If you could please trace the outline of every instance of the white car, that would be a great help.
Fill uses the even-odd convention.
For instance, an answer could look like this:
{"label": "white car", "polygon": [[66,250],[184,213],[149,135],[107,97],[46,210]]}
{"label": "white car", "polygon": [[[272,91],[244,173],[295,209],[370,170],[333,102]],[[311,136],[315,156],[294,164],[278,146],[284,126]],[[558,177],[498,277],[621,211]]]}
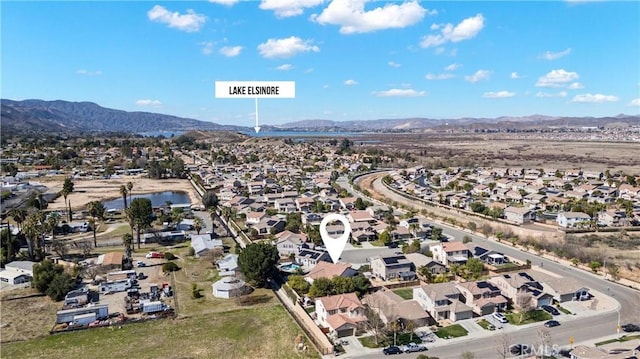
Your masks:
{"label": "white car", "polygon": [[496,320],[501,323],[508,323],[508,320],[504,314],[497,312],[496,312],[492,314],[492,317]]}

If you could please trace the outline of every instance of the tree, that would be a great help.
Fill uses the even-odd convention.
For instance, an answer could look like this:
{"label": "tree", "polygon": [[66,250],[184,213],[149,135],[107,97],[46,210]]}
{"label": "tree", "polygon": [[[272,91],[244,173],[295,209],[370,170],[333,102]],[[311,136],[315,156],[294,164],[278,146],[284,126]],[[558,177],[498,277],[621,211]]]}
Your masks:
{"label": "tree", "polygon": [[242,250],[238,258],[238,266],[247,279],[255,285],[259,287],[265,286],[267,282],[277,271],[276,265],[279,260],[279,255],[276,247],[264,242],[252,243]]}
{"label": "tree", "polygon": [[594,273],[597,273],[600,268],[602,267],[602,263],[601,263],[598,261],[591,261],[589,264],[589,266]]}
{"label": "tree", "polygon": [[133,186],[134,186],[132,182],[128,181],[126,185],[127,192],[129,196],[129,203],[131,202],[132,192]]}
{"label": "tree", "polygon": [[73,288],[74,284],[73,278],[68,274],[63,272],[54,276],[45,293],[49,296],[52,300],[57,301],[63,300],[69,291]]}
{"label": "tree", "polygon": [[425,265],[418,268],[418,274],[423,277],[423,280],[428,283],[431,283],[433,279],[433,275],[430,269],[430,268]]}
{"label": "tree", "polygon": [[306,281],[302,275],[290,275],[287,282],[290,287],[300,295],[304,295],[308,293],[310,286],[310,284]]}
{"label": "tree", "polygon": [[372,333],[377,347],[379,343],[379,339],[383,337],[384,331],[384,322],[381,318],[378,313],[383,309],[384,303],[378,297],[368,296],[366,298],[365,315],[367,319],[366,325],[367,331]]}
{"label": "tree", "polygon": [[163,264],[162,267],[163,272],[167,274],[172,272],[177,271],[181,269],[175,262],[167,262]]}
{"label": "tree", "polygon": [[195,229],[198,235],[199,235],[203,227],[203,222],[202,218],[196,216],[194,219],[193,224],[194,231]]}
{"label": "tree", "polygon": [[496,349],[500,359],[505,359],[510,356],[510,352],[511,342],[510,338],[507,334],[503,333],[503,334],[496,338]]}
{"label": "tree", "polygon": [[379,241],[383,243],[386,247],[387,246],[392,243],[391,238],[391,237],[388,231],[384,230],[379,236]]}
{"label": "tree", "polygon": [[203,204],[207,210],[208,209],[218,206],[219,200],[217,196],[214,192],[210,191],[207,191],[204,195],[202,199]]}
{"label": "tree", "polygon": [[520,314],[519,323],[521,323],[524,321],[525,317],[531,310],[535,309],[535,304],[534,299],[531,293],[526,291],[520,290],[516,295],[514,305]]}
{"label": "tree", "polygon": [[465,269],[469,272],[470,279],[476,280],[475,279],[479,278],[484,270],[484,264],[480,259],[476,258],[470,258],[465,265]]}
{"label": "tree", "polygon": [[552,343],[551,333],[550,333],[549,329],[545,328],[542,328],[537,331],[537,344],[540,346],[538,347],[543,349],[542,353],[541,358],[546,358],[547,356],[545,355],[551,355],[550,351]]}
{"label": "tree", "polygon": [[444,238],[443,235],[443,231],[441,227],[435,227],[432,229],[431,238],[432,240],[436,241],[440,241]]}
{"label": "tree", "polygon": [[42,212],[34,212],[26,217],[22,230],[27,240],[28,249],[29,253],[29,257],[33,260],[40,256],[41,254],[39,250],[40,244],[40,237],[41,239],[45,229],[43,225],[44,220],[44,216]]}
{"label": "tree", "polygon": [[133,243],[133,236],[129,233],[125,233],[122,238],[124,247],[125,247],[125,255],[127,258],[131,258],[131,255]]}
{"label": "tree", "polygon": [[354,204],[355,208],[359,210],[364,210],[367,208],[367,204],[366,202],[362,200],[363,199],[359,197],[355,200]]}
{"label": "tree", "polygon": [[608,273],[614,281],[618,279],[619,269],[620,269],[619,266],[613,263],[610,263],[606,268]]}
{"label": "tree", "polygon": [[64,241],[56,239],[53,239],[51,243],[51,248],[57,255],[63,259],[65,258],[68,253],[68,247],[67,245]]}
{"label": "tree", "polygon": [[12,217],[12,218],[16,223],[18,227],[19,230],[23,229],[22,228],[22,224],[26,219],[27,215],[27,211],[23,208],[14,208],[9,212]]}
{"label": "tree", "polygon": [[151,200],[144,198],[135,198],[130,204],[130,206],[127,210],[128,216],[136,230],[138,249],[140,249],[141,245],[141,240],[140,238],[142,230],[146,229],[152,222],[153,211],[152,206]]}
{"label": "tree", "polygon": [[122,196],[123,199],[124,209],[126,211],[128,207],[127,204],[127,187],[123,184],[122,186],[121,184],[119,191]]}
{"label": "tree", "polygon": [[[65,202],[65,208],[67,204],[67,198],[70,193],[73,192],[74,188],[74,184],[70,177],[66,177],[68,178],[65,178],[61,192]],[[71,207],[70,200],[69,202],[68,221],[71,222],[72,220]]]}
{"label": "tree", "polygon": [[467,224],[467,228],[472,231],[476,231],[477,227],[477,224],[475,222],[471,221],[470,220]]}
{"label": "tree", "polygon": [[20,241],[18,236],[13,236],[10,229],[8,228],[0,231],[0,238],[1,246],[0,248],[1,252],[1,256],[0,261],[3,266],[7,263],[13,261],[20,248]]}
{"label": "tree", "polygon": [[326,296],[330,295],[335,294],[334,287],[333,283],[331,279],[325,277],[321,277],[314,280],[313,284],[312,284],[308,293],[310,297],[314,298]]}
{"label": "tree", "polygon": [[92,201],[87,204],[87,209],[90,215],[101,220],[104,220],[105,208],[102,202],[98,201]]}
{"label": "tree", "polygon": [[73,286],[72,278],[68,274],[64,272],[64,267],[56,264],[49,260],[45,260],[40,263],[35,264],[33,268],[33,276],[32,285],[40,292],[48,295],[54,300],[58,301],[64,298],[65,296]]}
{"label": "tree", "polygon": [[83,258],[87,258],[91,252],[92,248],[92,244],[90,240],[84,240],[76,242],[76,247],[81,250],[82,254],[83,254]]}

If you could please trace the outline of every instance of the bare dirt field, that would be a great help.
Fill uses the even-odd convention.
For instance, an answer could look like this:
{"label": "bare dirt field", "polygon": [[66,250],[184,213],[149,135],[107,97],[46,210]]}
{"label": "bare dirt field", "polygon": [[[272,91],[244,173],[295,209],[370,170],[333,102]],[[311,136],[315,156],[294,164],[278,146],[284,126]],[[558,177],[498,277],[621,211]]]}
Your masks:
{"label": "bare dirt field", "polygon": [[522,167],[570,169],[575,168],[604,171],[608,169],[612,171],[619,170],[632,173],[640,173],[640,142],[579,141],[572,139],[570,134],[563,135],[559,134],[553,138],[545,137],[539,134],[440,134],[424,134],[374,135],[370,138],[379,142],[372,146],[389,152],[398,151],[412,155],[415,164],[436,165],[440,167],[469,165]]}
{"label": "bare dirt field", "polygon": [[[200,203],[199,197],[187,179],[167,179],[159,180],[146,178],[138,176],[124,176],[120,178],[104,179],[76,179],[73,181],[74,185],[74,191],[68,195],[67,200],[71,202],[72,209],[78,209],[85,208],[88,203],[92,201],[103,201],[111,199],[121,198],[120,189],[121,185],[125,185],[129,182],[133,183],[132,195],[143,194],[167,191],[181,191],[187,193],[192,203]],[[50,188],[50,191],[61,191],[64,179],[59,178],[55,179],[47,179],[46,177],[38,181]],[[56,200],[49,204],[48,209],[56,210],[65,208],[63,196],[56,199]]]}
{"label": "bare dirt field", "polygon": [[[61,303],[56,303],[46,296],[24,297],[32,295],[38,295],[37,291],[28,287],[28,288],[9,290],[5,291],[0,295],[1,299],[0,306],[0,342],[3,343],[15,341],[22,341],[41,336],[47,335],[52,328],[55,321],[56,312],[62,308]],[[30,315],[24,315],[27,313],[33,313]]]}

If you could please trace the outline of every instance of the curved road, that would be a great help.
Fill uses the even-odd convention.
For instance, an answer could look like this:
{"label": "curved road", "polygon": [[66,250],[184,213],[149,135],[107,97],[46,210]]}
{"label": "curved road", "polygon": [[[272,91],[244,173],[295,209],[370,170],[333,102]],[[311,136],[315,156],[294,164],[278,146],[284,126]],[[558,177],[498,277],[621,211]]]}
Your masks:
{"label": "curved road", "polygon": [[[530,260],[533,264],[560,275],[577,279],[587,287],[593,290],[609,295],[619,303],[619,307],[601,314],[563,322],[560,327],[551,328],[552,342],[561,346],[568,346],[570,337],[573,337],[575,343],[589,341],[617,333],[618,319],[623,324],[629,322],[640,323],[640,293],[636,290],[605,280],[600,276],[520,250],[450,226],[442,223],[432,223],[442,228],[446,235],[459,239],[466,235],[471,236],[473,244],[486,248],[499,251],[507,256],[516,258],[522,261]],[[463,339],[430,349],[429,354],[439,356],[443,358],[453,357],[458,358],[462,350],[459,345],[464,342],[464,350],[472,351],[478,358],[491,358],[498,357],[496,338],[501,337],[495,333],[493,337]],[[430,208],[418,202],[412,201],[389,190],[381,183],[381,175],[377,173],[360,177],[359,182],[370,176],[378,177],[373,183],[374,190],[382,195],[395,201],[420,208]],[[538,331],[541,326],[537,325],[532,327],[520,328],[508,332],[510,344],[521,343],[535,344],[538,340]],[[355,192],[345,179],[339,179],[339,184],[351,191]],[[384,357],[380,354],[367,355],[368,358]],[[415,357],[406,353],[403,357]],[[368,198],[370,200],[380,204],[379,201]],[[359,192],[360,197],[365,197]]]}

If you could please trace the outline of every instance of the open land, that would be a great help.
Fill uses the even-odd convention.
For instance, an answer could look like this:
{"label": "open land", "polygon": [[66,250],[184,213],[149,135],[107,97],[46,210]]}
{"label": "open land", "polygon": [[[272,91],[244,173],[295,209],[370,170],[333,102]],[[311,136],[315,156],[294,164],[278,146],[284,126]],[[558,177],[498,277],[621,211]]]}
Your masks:
{"label": "open land", "polygon": [[[159,180],[147,178],[139,176],[123,176],[119,178],[103,179],[74,179],[74,191],[68,195],[67,200],[70,201],[73,209],[84,208],[89,202],[98,200],[103,201],[123,197],[120,193],[120,186],[125,185],[129,182],[133,183],[132,195],[169,191],[186,192],[193,204],[199,203],[199,197],[187,179],[165,179]],[[40,182],[48,187],[50,192],[61,191],[64,177],[48,179],[47,178],[39,179]],[[48,209],[53,210],[65,209],[64,199],[60,197],[49,204]]]}
{"label": "open land", "polygon": [[[3,343],[0,354],[4,358],[43,358],[60,357],[71,358],[104,357],[105,353],[116,353],[115,348],[126,348],[127,356],[145,358],[318,358],[308,341],[309,352],[299,353],[295,348],[296,337],[303,334],[271,291],[266,289],[257,289],[241,301],[215,298],[211,293],[211,285],[219,276],[211,261],[186,256],[188,246],[180,245],[169,250],[179,256],[175,263],[182,268],[172,277],[160,273],[158,264],[137,254],[134,258],[144,260],[149,266],[141,269],[150,277],[141,282],[143,289],[153,281],[159,282],[170,281],[174,284],[177,313],[176,319],[153,320],[125,325],[91,329],[53,335],[47,335],[60,303],[54,303],[47,297],[40,297],[2,302],[3,321],[12,324],[2,328]],[[191,283],[197,284],[203,297],[198,299],[191,298]],[[122,292],[108,296],[108,301],[123,299]],[[27,312],[17,307],[26,304],[31,309]],[[16,311],[6,312],[13,307]],[[24,341],[7,343],[16,340]]]}

